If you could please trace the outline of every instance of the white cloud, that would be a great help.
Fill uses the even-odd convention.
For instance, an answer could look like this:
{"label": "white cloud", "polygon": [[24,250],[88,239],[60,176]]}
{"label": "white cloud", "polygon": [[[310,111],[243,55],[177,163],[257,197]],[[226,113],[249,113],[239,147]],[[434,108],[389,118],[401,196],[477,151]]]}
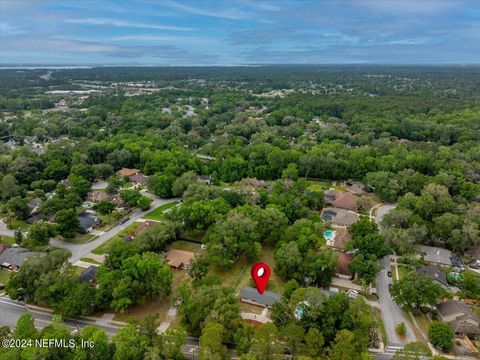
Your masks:
{"label": "white cloud", "polygon": [[192,31],[196,28],[175,26],[170,25],[158,24],[148,24],[141,22],[134,22],[115,19],[101,18],[86,18],[82,19],[67,19],[63,22],[67,23],[89,25],[110,26],[123,27],[139,28],[161,30],[184,31]]}
{"label": "white cloud", "polygon": [[191,14],[210,17],[221,18],[232,20],[241,20],[249,18],[249,14],[247,12],[237,9],[227,10],[227,11],[216,8],[216,6],[214,10],[209,10],[191,6],[182,3],[171,1],[165,1],[161,3],[161,4],[169,7],[176,10]]}

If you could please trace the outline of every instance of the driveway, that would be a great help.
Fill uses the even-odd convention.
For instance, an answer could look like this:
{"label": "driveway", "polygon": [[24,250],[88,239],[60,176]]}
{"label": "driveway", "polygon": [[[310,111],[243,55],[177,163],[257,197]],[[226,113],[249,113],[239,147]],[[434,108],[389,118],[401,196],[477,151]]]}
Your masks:
{"label": "driveway", "polygon": [[7,228],[7,226],[4,222],[0,220],[0,236],[3,236],[14,237],[14,231]]}
{"label": "driveway", "polygon": [[375,221],[378,225],[380,230],[382,229],[381,225],[380,225],[382,220],[385,215],[396,207],[396,204],[382,204],[377,207],[377,210],[375,216]]}
{"label": "driveway", "polygon": [[154,195],[144,192],[143,194],[153,199],[152,205],[150,209],[144,211],[140,210],[137,210],[130,214],[129,219],[125,223],[114,226],[113,228],[96,238],[92,241],[84,244],[73,244],[53,239],[50,240],[50,244],[53,246],[70,250],[72,254],[69,260],[72,264],[84,257],[92,251],[110,239],[145,215],[160,206],[175,201],[179,201],[181,198],[163,199],[159,198]]}

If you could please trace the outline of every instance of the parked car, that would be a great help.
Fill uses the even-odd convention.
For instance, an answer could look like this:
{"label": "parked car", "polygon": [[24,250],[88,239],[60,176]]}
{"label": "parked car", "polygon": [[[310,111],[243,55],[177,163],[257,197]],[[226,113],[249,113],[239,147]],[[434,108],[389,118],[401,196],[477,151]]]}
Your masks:
{"label": "parked car", "polygon": [[387,272],[388,277],[392,277],[392,272],[390,271]]}

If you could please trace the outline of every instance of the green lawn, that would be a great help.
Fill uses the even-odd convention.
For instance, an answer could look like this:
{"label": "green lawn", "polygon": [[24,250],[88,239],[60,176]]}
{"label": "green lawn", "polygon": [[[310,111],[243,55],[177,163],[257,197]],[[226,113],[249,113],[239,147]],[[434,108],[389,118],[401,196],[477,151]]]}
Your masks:
{"label": "green lawn", "polygon": [[73,238],[65,238],[61,239],[65,242],[66,242],[74,244],[83,244],[88,242],[94,238],[94,235],[89,233],[85,234],[77,233],[75,237]]}
{"label": "green lawn", "polygon": [[88,263],[101,265],[102,264],[92,259],[87,257],[84,257],[80,259],[81,261],[88,262]]}
{"label": "green lawn", "polygon": [[13,230],[27,231],[29,229],[29,225],[25,222],[21,220],[14,220],[9,224],[9,228]]}
{"label": "green lawn", "polygon": [[308,190],[317,192],[321,192],[330,189],[328,188],[333,188],[339,191],[341,191],[345,192],[346,190],[343,186],[337,185],[334,186],[331,182],[326,181],[308,180],[307,182],[309,185]]}
{"label": "green lawn", "polygon": [[205,253],[206,251],[201,249],[201,244],[197,243],[190,242],[182,240],[180,240],[173,242],[170,246],[170,248],[182,250],[189,251],[196,253],[201,254]]}
{"label": "green lawn", "polygon": [[0,283],[6,284],[10,278],[12,274],[12,273],[6,270],[0,270]]}
{"label": "green lawn", "polygon": [[13,237],[5,236],[0,236],[0,243],[6,244],[10,244],[11,245],[15,243],[15,239]]}
{"label": "green lawn", "polygon": [[382,335],[382,339],[385,346],[387,346],[388,340],[386,331],[382,318],[380,310],[377,308],[373,307],[373,312],[378,324]]}
{"label": "green lawn", "polygon": [[99,255],[101,255],[105,253],[110,247],[112,243],[113,242],[117,239],[121,240],[127,235],[135,229],[139,224],[137,221],[129,226],[100,246],[92,251],[92,253]]}
{"label": "green lawn", "polygon": [[162,205],[150,212],[145,215],[144,218],[147,219],[155,220],[159,221],[161,220],[165,220],[165,215],[162,213],[168,209],[169,209],[178,204],[178,201],[173,201],[173,202]]}

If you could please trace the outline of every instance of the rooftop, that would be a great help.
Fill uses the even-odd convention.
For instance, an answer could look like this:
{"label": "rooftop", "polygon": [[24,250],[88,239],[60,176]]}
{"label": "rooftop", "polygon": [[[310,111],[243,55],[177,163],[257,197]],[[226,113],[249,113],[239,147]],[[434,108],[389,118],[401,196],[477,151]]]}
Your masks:
{"label": "rooftop", "polygon": [[169,266],[170,266],[174,268],[179,268],[183,266],[188,266],[195,255],[195,253],[187,251],[176,249],[171,249],[167,251],[166,256],[167,261]]}
{"label": "rooftop", "polygon": [[28,249],[20,247],[9,248],[4,250],[0,257],[0,265],[6,267],[10,266],[20,267],[27,258],[34,255],[43,255],[43,253],[38,252],[34,252]]}
{"label": "rooftop", "polygon": [[450,258],[452,254],[449,250],[442,248],[426,246],[421,246],[420,249],[425,261],[430,262],[435,264],[439,264],[451,266],[452,264]]}
{"label": "rooftop", "polygon": [[270,307],[276,302],[280,300],[281,296],[275,292],[266,291],[261,295],[255,288],[244,286],[240,293],[240,298],[250,300],[258,304]]}
{"label": "rooftop", "polygon": [[449,286],[448,285],[447,277],[445,273],[440,267],[433,265],[427,265],[416,269],[416,272],[421,273],[427,276],[433,280],[438,282],[445,286]]}

